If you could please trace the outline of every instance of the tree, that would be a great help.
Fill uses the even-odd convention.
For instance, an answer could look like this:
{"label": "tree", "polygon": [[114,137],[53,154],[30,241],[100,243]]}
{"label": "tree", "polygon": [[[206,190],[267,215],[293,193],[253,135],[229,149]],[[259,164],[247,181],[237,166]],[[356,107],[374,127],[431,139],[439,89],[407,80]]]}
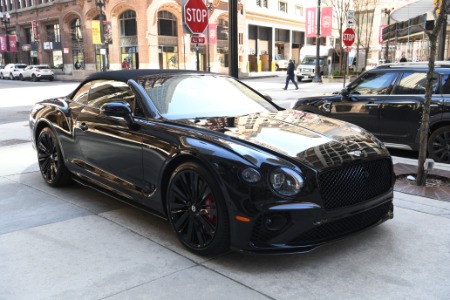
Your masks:
{"label": "tree", "polygon": [[374,13],[376,5],[377,7],[378,0],[354,0],[353,4],[355,11],[355,26],[356,42],[357,52],[356,57],[359,58],[359,52],[360,48],[364,48],[366,52],[364,64],[364,68],[366,70],[369,51],[373,29]]}
{"label": "tree", "polygon": [[418,171],[416,180],[416,184],[422,186],[426,184],[426,174],[424,165],[427,153],[427,142],[429,134],[429,121],[431,97],[432,95],[434,82],[437,78],[433,78],[435,61],[437,50],[437,39],[444,19],[444,15],[448,5],[448,0],[443,0],[439,1],[435,1],[434,14],[437,16],[435,22],[433,30],[429,31],[424,30],[428,37],[430,42],[430,48],[425,95],[425,100],[423,108],[422,120],[420,130],[420,135],[419,139],[420,143],[419,147],[418,166]]}
{"label": "tree", "polygon": [[339,36],[338,45],[339,45],[338,49],[339,57],[339,70],[342,75],[345,64],[343,64],[344,60],[343,59],[344,55],[342,38],[343,30],[343,25],[347,18],[347,14],[350,7],[351,0],[325,0],[325,4],[333,7],[333,12],[335,17],[337,21]]}

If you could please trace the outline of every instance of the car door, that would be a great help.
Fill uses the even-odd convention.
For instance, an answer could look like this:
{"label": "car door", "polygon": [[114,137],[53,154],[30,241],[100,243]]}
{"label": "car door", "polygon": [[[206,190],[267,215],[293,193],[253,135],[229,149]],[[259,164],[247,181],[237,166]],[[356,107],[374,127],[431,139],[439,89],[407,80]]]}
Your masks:
{"label": "car door", "polygon": [[[392,93],[384,99],[382,107],[380,111],[380,137],[387,145],[392,144],[407,146],[416,150],[418,141],[418,133],[421,123],[423,109],[423,105],[425,100],[425,90],[427,82],[426,75],[426,70],[423,71],[405,71],[400,73],[399,81],[394,88]],[[430,116],[438,115],[442,108],[442,104],[443,100],[442,95],[437,93],[438,81],[436,81],[431,101],[430,110]],[[438,78],[438,74],[434,75]]]}
{"label": "car door", "polygon": [[83,170],[85,176],[105,184],[105,187],[114,186],[116,191],[129,198],[138,198],[143,194],[142,136],[139,130],[135,128],[124,118],[107,115],[101,112],[103,106],[112,103],[126,103],[133,112],[135,105],[135,95],[126,83],[108,80],[102,80],[91,84],[86,105],[80,110],[74,122],[74,145],[79,148],[76,152],[79,157],[77,163]]}
{"label": "car door", "polygon": [[367,72],[349,85],[343,94],[341,101],[331,103],[330,108],[331,116],[360,126],[377,136],[380,136],[380,110],[384,97],[389,94],[398,74],[387,70],[376,70],[378,71]]}

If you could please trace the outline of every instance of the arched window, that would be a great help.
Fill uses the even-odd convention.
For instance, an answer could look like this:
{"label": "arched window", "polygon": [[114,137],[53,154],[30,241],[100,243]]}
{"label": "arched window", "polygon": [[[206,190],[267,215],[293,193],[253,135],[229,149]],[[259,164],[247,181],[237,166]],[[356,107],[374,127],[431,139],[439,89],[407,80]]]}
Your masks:
{"label": "arched window", "polygon": [[120,39],[121,59],[122,69],[139,69],[139,58],[137,30],[136,12],[132,10],[127,10],[121,14],[119,19],[120,23]]}
{"label": "arched window", "polygon": [[136,36],[137,34],[137,30],[136,15],[135,11],[130,10],[126,10],[120,17],[120,35],[121,37],[126,36]]}
{"label": "arched window", "polygon": [[81,21],[78,17],[70,23],[70,31],[72,43],[72,62],[73,66],[76,70],[83,69],[84,67],[84,48],[82,30],[82,25]]}
{"label": "arched window", "polygon": [[167,11],[161,11],[159,12],[158,13],[158,35],[167,36],[177,36],[177,20],[175,16],[171,13]]}
{"label": "arched window", "polygon": [[70,25],[71,29],[70,29],[71,31],[72,41],[82,41],[83,39],[82,33],[81,20],[78,18],[73,21],[72,21]]}

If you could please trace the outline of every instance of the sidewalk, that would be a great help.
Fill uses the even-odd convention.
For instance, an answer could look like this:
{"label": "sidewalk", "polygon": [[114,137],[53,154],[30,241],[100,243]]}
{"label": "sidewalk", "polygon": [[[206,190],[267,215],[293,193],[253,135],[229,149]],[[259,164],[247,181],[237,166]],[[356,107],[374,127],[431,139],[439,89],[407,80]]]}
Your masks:
{"label": "sidewalk", "polygon": [[[0,270],[0,298],[9,300],[36,299],[175,299],[278,299],[282,300],[301,299],[379,299],[385,297],[396,299],[448,299],[450,271],[450,203],[394,192],[395,218],[380,226],[302,255],[268,256],[250,256],[232,252],[216,257],[198,257],[185,250],[179,243],[167,222],[89,189],[78,185],[61,188],[51,188],[42,180],[37,164],[36,153],[29,143],[27,121],[0,125],[0,158]],[[413,162],[395,157],[396,162]]]}

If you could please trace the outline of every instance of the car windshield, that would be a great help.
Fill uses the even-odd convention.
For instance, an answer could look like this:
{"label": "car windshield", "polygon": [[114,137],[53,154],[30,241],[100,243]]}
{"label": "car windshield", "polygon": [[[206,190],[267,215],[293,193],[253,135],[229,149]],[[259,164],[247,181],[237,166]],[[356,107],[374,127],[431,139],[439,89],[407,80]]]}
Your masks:
{"label": "car windshield", "polygon": [[168,119],[203,118],[208,117],[231,116],[241,115],[262,112],[275,112],[279,110],[271,103],[244,85],[230,77],[209,75],[194,75],[190,74],[181,76],[154,78],[138,80],[144,88],[161,115]]}
{"label": "car windshield", "polygon": [[[316,63],[316,57],[311,56],[308,56],[304,57],[301,64],[306,65],[315,65]],[[323,65],[324,57],[319,57],[319,65]]]}
{"label": "car windshield", "polygon": [[27,65],[16,65],[15,68],[23,69],[27,67]]}
{"label": "car windshield", "polygon": [[36,66],[36,69],[49,69],[49,67],[47,66]]}

